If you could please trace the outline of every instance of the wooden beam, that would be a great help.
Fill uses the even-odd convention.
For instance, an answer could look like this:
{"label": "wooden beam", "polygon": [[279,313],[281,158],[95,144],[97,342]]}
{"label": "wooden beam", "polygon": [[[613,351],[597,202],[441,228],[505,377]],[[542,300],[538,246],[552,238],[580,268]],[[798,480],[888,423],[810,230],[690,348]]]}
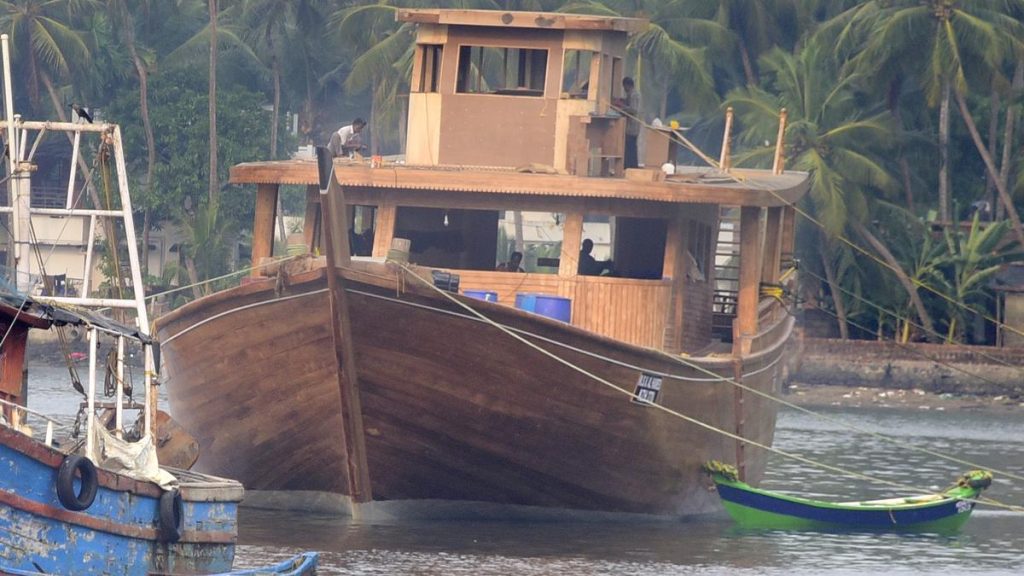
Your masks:
{"label": "wooden beam", "polygon": [[761,209],[756,207],[742,207],[740,223],[740,259],[739,288],[737,317],[734,326],[734,338],[733,355],[744,356],[750,353],[752,340],[758,330],[758,308],[761,274]]}
{"label": "wooden beam", "polygon": [[386,257],[391,246],[392,239],[394,238],[397,210],[396,204],[387,199],[383,199],[382,203],[378,205],[376,212],[376,219],[374,227],[374,245],[372,251],[373,257]]}
{"label": "wooden beam", "polygon": [[349,265],[350,257],[347,221],[344,217],[346,204],[343,190],[332,173],[327,192],[322,198],[324,220],[323,227],[326,250],[327,276],[330,298],[332,333],[341,401],[342,420],[341,441],[345,447],[349,492],[354,503],[364,503],[372,500],[372,492],[367,461],[364,430],[352,332],[344,278],[339,268]]}
{"label": "wooden beam", "polygon": [[781,235],[781,254],[780,259],[788,265],[793,262],[794,258],[795,244],[795,233],[796,211],[793,206],[786,206],[783,210],[783,221]]}
{"label": "wooden beam", "polygon": [[260,269],[256,267],[262,258],[271,257],[273,253],[274,237],[274,227],[276,215],[277,199],[279,188],[278,184],[258,184],[253,228],[252,261],[254,265],[251,275],[255,277],[260,274]]}
{"label": "wooden beam", "polygon": [[666,337],[662,347],[667,351],[672,352],[679,352],[682,348],[682,336],[684,318],[686,277],[688,242],[686,220],[679,210],[675,218],[669,221],[667,231],[663,270],[663,278],[671,278],[672,286],[668,311]]}
{"label": "wooden beam", "polygon": [[305,244],[309,249],[310,253],[316,254],[316,250],[320,245],[321,204],[320,199],[319,187],[315,185],[308,185],[306,188],[306,205],[303,230]]}
{"label": "wooden beam", "polygon": [[583,223],[583,214],[579,212],[571,212],[566,214],[566,219],[563,228],[563,237],[558,275],[562,278],[571,278],[577,276],[580,247],[582,243]]}
{"label": "wooden beam", "polygon": [[773,284],[778,283],[781,273],[782,225],[784,208],[780,207],[767,209],[764,251],[764,259],[762,273],[762,282]]}

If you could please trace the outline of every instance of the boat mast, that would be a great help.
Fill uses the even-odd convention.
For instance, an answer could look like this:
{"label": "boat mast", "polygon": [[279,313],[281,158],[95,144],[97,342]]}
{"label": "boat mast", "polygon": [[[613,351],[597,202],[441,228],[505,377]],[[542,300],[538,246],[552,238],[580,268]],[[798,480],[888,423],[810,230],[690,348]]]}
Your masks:
{"label": "boat mast", "polygon": [[[150,332],[137,245],[120,126],[107,123],[89,123],[25,121],[14,115],[9,52],[9,37],[5,34],[0,36],[3,54],[5,109],[5,120],[0,122],[6,130],[9,158],[11,205],[0,207],[0,213],[12,213],[15,257],[17,273],[17,289],[27,295],[34,289],[31,280],[31,219],[34,215],[67,218],[89,218],[85,263],[82,271],[83,287],[78,295],[33,295],[33,300],[92,309],[105,308],[134,309],[136,326],[140,335],[148,340]],[[34,170],[33,160],[37,147],[46,133],[54,131],[70,133],[72,142],[71,166],[75,166],[83,134],[97,133],[103,145],[111,146],[117,173],[117,184],[120,206],[109,210],[97,208],[89,209],[77,207],[74,196],[76,173],[73,167],[70,171],[65,208],[32,208],[31,203],[31,175]],[[89,296],[89,281],[96,230],[96,218],[119,218],[123,220],[130,266],[132,296],[128,298],[94,298]],[[154,355],[151,344],[143,342],[145,393],[144,417],[146,434],[152,433],[156,406]],[[92,428],[95,424],[95,407],[97,326],[89,326],[90,367],[89,375],[87,451],[91,452]],[[116,421],[121,424],[124,402],[119,393],[115,400]],[[35,133],[33,145],[26,154],[29,135]],[[117,334],[119,350],[123,350],[123,334]],[[106,238],[113,243],[115,238]]]}

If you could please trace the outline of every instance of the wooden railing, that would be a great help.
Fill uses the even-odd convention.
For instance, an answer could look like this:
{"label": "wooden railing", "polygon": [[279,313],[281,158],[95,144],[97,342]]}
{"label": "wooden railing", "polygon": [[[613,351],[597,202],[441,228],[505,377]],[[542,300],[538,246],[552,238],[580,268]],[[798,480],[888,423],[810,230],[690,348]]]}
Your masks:
{"label": "wooden railing", "polygon": [[482,290],[495,292],[499,304],[514,306],[517,294],[526,293],[560,296],[571,300],[571,324],[614,339],[639,345],[661,348],[664,340],[671,288],[670,280],[642,280],[596,276],[562,278],[558,275],[459,270],[461,290]]}

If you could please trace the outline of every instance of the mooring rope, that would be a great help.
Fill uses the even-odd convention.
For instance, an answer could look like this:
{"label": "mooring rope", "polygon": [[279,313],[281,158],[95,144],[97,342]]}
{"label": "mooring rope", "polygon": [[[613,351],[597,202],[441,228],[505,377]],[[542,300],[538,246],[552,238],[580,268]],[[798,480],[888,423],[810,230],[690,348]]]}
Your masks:
{"label": "mooring rope", "polygon": [[[876,477],[811,459],[794,453],[775,448],[716,427],[667,407],[656,403],[644,402],[649,406],[702,428],[724,436],[790,459],[825,470],[877,483],[910,490],[922,490],[918,487],[899,482]],[[553,353],[531,342],[508,328],[493,320],[456,298],[452,294],[437,287],[430,281],[420,276],[405,263],[395,263],[408,274],[453,303],[516,340],[559,363],[611,389],[631,398],[636,398],[634,393],[576,365]],[[1005,504],[985,499],[977,502],[997,507],[1001,507],[1016,511],[1024,511],[1024,508]]]}

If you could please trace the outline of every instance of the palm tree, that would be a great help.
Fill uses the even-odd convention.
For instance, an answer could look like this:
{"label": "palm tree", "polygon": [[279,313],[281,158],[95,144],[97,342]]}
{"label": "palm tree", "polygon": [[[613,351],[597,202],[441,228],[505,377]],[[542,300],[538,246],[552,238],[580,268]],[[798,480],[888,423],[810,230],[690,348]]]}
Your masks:
{"label": "palm tree", "polygon": [[[850,63],[859,70],[876,72],[895,62],[899,64],[889,69],[901,72],[919,67],[920,55],[927,54],[927,67],[919,79],[925,89],[928,105],[939,107],[939,217],[944,222],[950,222],[949,165],[950,104],[954,96],[960,101],[968,89],[968,79],[971,74],[989,79],[998,74],[1009,49],[1015,45],[1019,46],[1024,33],[1019,17],[1024,11],[1024,0],[1009,0],[994,2],[987,0],[870,0],[850,9],[836,19],[843,24],[843,38],[862,43],[863,49]],[[1001,198],[1009,210],[1020,239],[1024,243],[1024,234],[1005,188],[997,183]],[[989,155],[978,137],[975,142],[993,178],[999,180]],[[960,109],[968,123],[969,110],[961,100]]]}
{"label": "palm tree", "polygon": [[[716,55],[715,61],[725,61],[733,40],[732,34],[716,22],[690,14],[694,11],[688,0],[579,0],[565,5],[559,11],[626,17],[638,17],[650,20],[648,27],[631,38],[628,47],[633,60],[632,73],[646,101],[659,101],[660,116],[666,114],[665,103],[671,90],[679,90],[685,108],[694,111],[706,111],[714,108],[720,101],[714,87],[709,51]],[[646,91],[647,87],[658,85],[656,94]]]}
{"label": "palm tree", "polygon": [[0,0],[0,28],[7,32],[11,39],[13,60],[19,63],[32,107],[38,107],[40,99],[40,88],[46,88],[58,117],[64,117],[63,103],[58,95],[54,80],[64,80],[70,78],[72,71],[72,62],[81,67],[89,67],[90,53],[82,33],[74,29],[71,24],[75,11],[90,6],[91,2],[68,0]]}
{"label": "palm tree", "polygon": [[739,54],[745,79],[747,85],[757,85],[760,81],[755,65],[758,56],[776,46],[791,48],[798,32],[795,25],[785,26],[785,22],[796,22],[796,8],[794,0],[691,0],[684,5],[694,17],[701,17],[715,22],[724,29],[731,31],[735,38],[735,45]]}
{"label": "palm tree", "polygon": [[[810,202],[814,214],[829,238],[841,237],[847,229],[853,230],[878,252],[898,278],[926,330],[932,334],[932,321],[914,285],[891,252],[864,223],[870,217],[871,190],[892,191],[897,185],[881,160],[880,151],[897,138],[881,113],[866,117],[853,89],[858,79],[856,75],[839,76],[838,63],[830,57],[821,37],[811,37],[796,56],[775,48],[761,59],[762,70],[770,79],[766,89],[753,86],[735,90],[729,94],[726,104],[735,108],[742,130],[739,140],[753,147],[750,151],[737,156],[737,162],[769,163],[774,151],[761,143],[773,141],[778,122],[778,108],[786,108],[789,116],[785,137],[790,168],[809,172],[811,176]],[[831,286],[833,295],[840,294],[839,286]],[[826,264],[835,258],[824,258]]]}

